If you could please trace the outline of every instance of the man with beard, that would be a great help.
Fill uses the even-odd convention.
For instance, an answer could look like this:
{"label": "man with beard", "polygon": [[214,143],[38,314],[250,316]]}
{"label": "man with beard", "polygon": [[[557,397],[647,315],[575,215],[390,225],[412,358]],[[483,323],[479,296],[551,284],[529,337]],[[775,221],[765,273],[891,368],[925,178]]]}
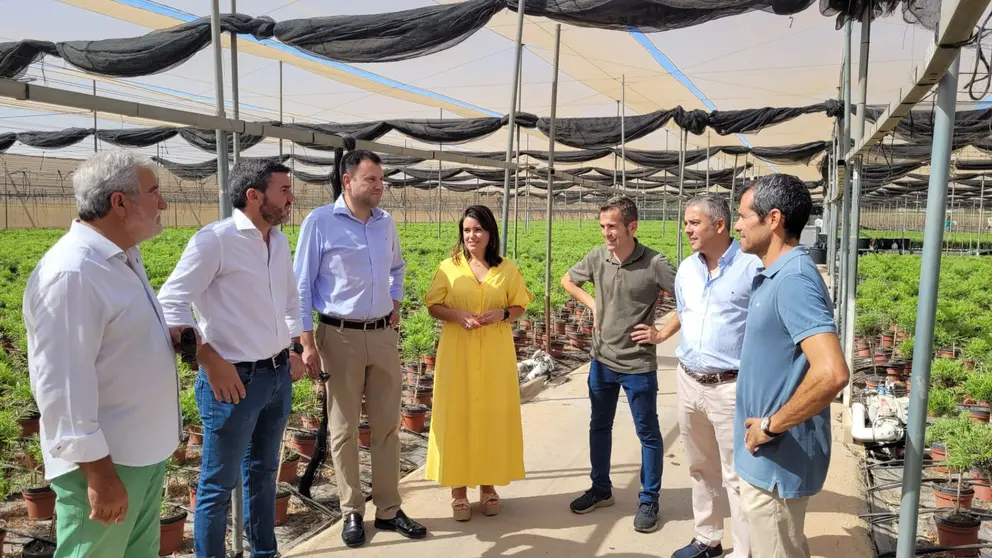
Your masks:
{"label": "man with beard", "polygon": [[[656,347],[639,341],[639,332],[654,325],[655,306],[661,290],[674,293],[675,270],[663,255],[639,242],[635,235],[638,223],[637,205],[627,196],[613,198],[600,209],[600,227],[606,244],[593,249],[562,278],[561,284],[568,293],[593,312],[595,325],[593,335],[592,358],[588,380],[591,414],[589,437],[592,487],[572,502],[569,508],[575,513],[583,514],[614,503],[610,473],[612,430],[621,387],[625,392],[642,449],[641,480],[642,488],[634,521],[634,531],[646,533],[658,529],[659,498],[663,463],[663,444],[657,411],[658,380]],[[592,282],[595,289],[595,299],[581,287],[585,282]]]}
{"label": "man with beard", "polygon": [[153,165],[123,151],[106,151],[92,156],[77,167],[72,177],[79,218],[72,223],[68,232],[43,256],[29,278],[22,297],[31,388],[41,414],[40,437],[45,474],[56,495],[57,557],[80,556],[94,557],[157,556],[160,536],[159,513],[166,461],[178,446],[182,429],[175,355],[167,326],[146,275],[138,245],[162,232],[160,213],[168,207],[161,194]]}
{"label": "man with beard", "polygon": [[185,327],[194,327],[198,336],[196,357],[200,368],[194,389],[203,427],[203,447],[194,521],[194,547],[198,558],[224,558],[229,500],[240,471],[243,482],[244,520],[253,558],[277,556],[277,543],[274,531],[276,484],[280,445],[291,406],[291,385],[305,374],[300,342],[300,311],[287,238],[277,227],[288,219],[293,198],[288,168],[279,163],[258,159],[244,159],[234,166],[230,179],[230,197],[234,209],[232,217],[210,224],[193,235],[178,264],[158,295],[175,336]]}
{"label": "man with beard", "polygon": [[[372,499],[376,509],[374,527],[414,539],[425,537],[427,530],[400,510],[399,477],[400,442],[399,431],[402,386],[398,348],[398,313],[403,296],[405,265],[392,215],[378,208],[383,191],[383,172],[379,156],[367,150],[354,150],[343,157],[343,194],[332,204],[314,209],[301,224],[294,265],[302,312],[304,357],[308,373],[316,379],[322,370],[328,375],[327,390],[329,445],[339,490],[343,522],[342,539],[349,548],[363,545],[366,539],[364,526],[365,498],[361,488],[357,435],[364,396],[371,434]],[[318,312],[319,324],[315,330],[312,311]]]}
{"label": "man with beard", "polygon": [[796,558],[810,555],[804,528],[809,497],[822,490],[830,462],[831,428],[829,411],[831,402],[848,383],[849,372],[836,331],[830,294],[816,265],[799,239],[813,207],[807,184],[792,175],[776,174],[758,178],[743,191],[736,228],[743,251],[761,258],[762,264],[753,282],[742,347],[736,401],[734,462],[739,478],[740,504],[750,528],[752,557],[759,558]]}

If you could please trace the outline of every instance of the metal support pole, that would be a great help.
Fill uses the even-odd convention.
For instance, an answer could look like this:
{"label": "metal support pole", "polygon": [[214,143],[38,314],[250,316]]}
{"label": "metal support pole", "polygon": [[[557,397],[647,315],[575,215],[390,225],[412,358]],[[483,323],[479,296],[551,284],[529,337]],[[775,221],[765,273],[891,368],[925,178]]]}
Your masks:
{"label": "metal support pole", "polygon": [[[438,160],[439,166],[438,182],[437,203],[437,238],[441,239],[442,200],[441,196],[442,174],[443,163],[440,159]],[[443,120],[443,109],[439,109],[440,119]],[[439,143],[439,151],[443,151],[443,143]]]}
{"label": "metal support pole", "polygon": [[[513,231],[514,235],[513,250],[513,260],[518,259],[518,239],[519,217],[519,201],[520,197],[519,182],[519,167],[514,173],[514,208],[513,212],[514,220]],[[520,165],[521,138],[520,127],[516,127],[516,155],[514,160]],[[522,108],[522,76],[518,75],[518,82],[519,86],[517,91],[518,99],[518,106]],[[518,70],[523,70],[521,66]]]}
{"label": "metal support pole", "polygon": [[836,278],[837,236],[838,216],[839,210],[837,197],[839,189],[838,157],[840,152],[839,124],[835,123],[835,134],[833,142],[833,154],[831,158],[831,187],[828,196],[830,212],[827,222],[827,256],[828,276],[830,280],[830,289],[835,294],[837,290]]}
{"label": "metal support pole", "polygon": [[626,175],[625,171],[626,167],[625,150],[625,114],[626,110],[625,99],[625,74],[622,74],[622,84],[621,107],[621,157],[622,165],[621,169],[622,177],[622,187],[624,192],[626,193]]}
{"label": "metal support pole", "polygon": [[[839,311],[841,332],[844,333],[846,326],[846,278],[847,258],[850,234],[850,187],[851,179],[849,162],[844,160],[844,178],[839,184],[841,195],[841,235],[839,269],[836,281],[839,288],[835,293],[835,300]],[[842,93],[844,105],[844,115],[842,121],[841,146],[839,156],[846,154],[851,145],[851,113],[852,33],[853,25],[850,19],[845,23],[843,48],[844,54],[844,60],[842,74]],[[845,393],[845,402],[849,400],[849,388]]]}
{"label": "metal support pole", "polygon": [[982,237],[984,225],[984,206],[985,184],[985,177],[983,173],[981,183],[979,209],[978,237],[977,241],[979,254],[982,249]]}
{"label": "metal support pole", "polygon": [[710,191],[710,133],[707,129],[707,139],[706,158],[707,156],[706,165],[706,190],[708,194]]}
{"label": "metal support pole", "polygon": [[688,131],[680,130],[680,144],[679,167],[679,183],[678,212],[676,218],[676,227],[675,227],[677,242],[677,260],[680,264],[683,259],[683,247],[682,236],[680,231],[681,227],[679,224],[683,221],[683,212],[684,174],[687,135]]}
{"label": "metal support pole", "polygon": [[732,184],[731,188],[729,206],[731,219],[731,223],[727,224],[728,228],[733,232],[734,212],[735,203],[736,183],[736,172],[738,157],[738,155],[735,155],[734,164],[733,168],[735,171],[732,176]]}
{"label": "metal support pole", "polygon": [[[613,183],[613,187],[616,188],[618,183],[617,178],[618,178],[619,160],[619,156],[614,149],[614,164]],[[621,101],[617,99],[617,118],[621,119]],[[621,126],[623,127],[623,123],[621,120]],[[622,129],[622,135],[624,133]]]}
{"label": "metal support pole", "polygon": [[[239,79],[238,62],[237,39],[237,34],[231,31],[230,38],[231,64],[232,80],[232,101],[233,115],[234,119],[239,119]],[[233,133],[233,161],[236,165],[240,160],[240,133]],[[236,0],[231,0],[231,14],[237,14]]]}
{"label": "metal support pole", "polygon": [[551,250],[552,236],[552,221],[554,173],[554,165],[556,113],[559,66],[561,24],[556,24],[555,35],[554,71],[552,85],[548,170],[548,186],[546,202],[546,246],[545,269],[545,318],[546,322],[545,351],[550,352],[551,337],[553,330],[551,321],[551,276],[552,254]]}
{"label": "metal support pole", "polygon": [[[508,164],[504,174],[504,188],[502,204],[502,222],[501,232],[502,240],[500,244],[501,256],[506,257],[508,234],[509,200],[510,188],[510,171],[509,165],[513,154],[513,145],[517,107],[516,103],[521,69],[522,55],[522,38],[524,22],[525,3],[519,3],[517,10],[516,49],[516,64],[513,75],[513,85],[511,89],[510,109],[508,127],[507,147],[504,161]],[[552,135],[551,141],[555,140]]]}
{"label": "metal support pole", "polygon": [[[283,62],[281,59],[279,62],[279,119],[280,125],[283,121],[284,116],[283,107]],[[281,159],[283,153],[283,139],[279,138],[279,154]]]}
{"label": "metal support pole", "polygon": [[[854,164],[851,194],[850,221],[849,226],[850,230],[847,272],[845,324],[844,336],[848,370],[854,370],[857,272],[860,214],[861,180],[863,159],[859,156]],[[866,111],[866,103],[872,4],[867,2],[862,20],[857,101],[857,112],[854,135],[860,140],[864,135]],[[850,404],[851,386],[850,381],[845,389],[843,400],[845,405]]]}
{"label": "metal support pole", "polygon": [[[219,17],[219,0],[212,0],[211,25],[214,62],[216,116],[226,118],[224,103],[224,94],[221,35]],[[220,218],[224,219],[232,215],[232,207],[229,194],[228,175],[229,168],[227,136],[222,130],[216,130],[216,137],[218,166],[217,171],[217,178],[219,190],[219,208]]]}
{"label": "metal support pole", "polygon": [[937,108],[934,112],[934,130],[927,204],[927,211],[915,334],[912,385],[923,387],[911,391],[903,478],[904,482],[900,509],[898,546],[896,552],[897,558],[911,558],[916,556],[917,525],[928,399],[931,363],[941,260],[941,243],[943,238],[944,216],[950,161],[951,139],[955,123],[956,95],[960,57],[959,52],[939,84],[937,94]]}
{"label": "metal support pole", "polygon": [[[98,138],[96,133],[98,128],[97,119],[97,112],[95,109],[93,112],[93,147],[94,153],[98,153]],[[97,90],[96,81],[92,79],[92,84],[93,96],[96,97],[97,95]]]}

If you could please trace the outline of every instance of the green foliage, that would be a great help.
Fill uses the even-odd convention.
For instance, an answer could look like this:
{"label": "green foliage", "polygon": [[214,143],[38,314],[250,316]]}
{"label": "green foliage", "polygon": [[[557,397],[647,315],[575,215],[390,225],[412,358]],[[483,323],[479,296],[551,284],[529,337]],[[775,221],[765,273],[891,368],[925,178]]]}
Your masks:
{"label": "green foliage", "polygon": [[189,387],[180,392],[180,408],[184,424],[188,426],[201,426],[202,422],[196,399],[196,393],[194,387]]}
{"label": "green foliage", "polygon": [[914,337],[909,337],[900,343],[899,349],[904,359],[909,360],[913,359],[913,355],[915,348],[915,341]]}
{"label": "green foliage", "polygon": [[293,412],[301,416],[310,417],[316,417],[320,415],[321,405],[321,401],[314,383],[308,379],[304,378],[294,383],[292,389],[292,408]]}
{"label": "green foliage", "polygon": [[987,423],[979,423],[968,421],[969,426],[960,428],[955,434],[945,441],[947,453],[947,465],[961,471],[969,471],[976,466],[987,467],[992,461],[992,427]]}
{"label": "green foliage", "polygon": [[955,413],[956,409],[956,398],[954,394],[951,390],[943,388],[937,388],[930,391],[928,399],[928,414],[933,417],[944,417]]}
{"label": "green foliage", "polygon": [[957,360],[947,359],[935,359],[931,366],[931,386],[936,387],[952,388],[965,381],[968,377],[968,373],[964,368],[963,363]]}
{"label": "green foliage", "polygon": [[970,421],[966,415],[961,415],[941,417],[937,419],[926,428],[925,443],[930,446],[937,442],[946,443],[951,439],[959,435],[963,432],[973,427],[976,423]]}
{"label": "green foliage", "polygon": [[964,392],[979,402],[992,402],[992,372],[986,372],[976,371],[968,375],[963,387]]}

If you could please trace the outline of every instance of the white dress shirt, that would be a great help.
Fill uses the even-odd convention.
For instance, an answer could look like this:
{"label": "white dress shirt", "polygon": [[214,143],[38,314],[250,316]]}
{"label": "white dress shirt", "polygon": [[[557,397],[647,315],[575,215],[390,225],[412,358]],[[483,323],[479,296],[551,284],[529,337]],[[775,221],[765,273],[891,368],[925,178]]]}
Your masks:
{"label": "white dress shirt", "polygon": [[753,279],[762,265],[761,260],[754,255],[743,253],[737,240],[733,238],[731,245],[718,261],[717,275],[712,276],[701,253],[693,253],[679,265],[676,277],[676,298],[681,328],[681,342],[676,351],[677,358],[695,372],[712,373],[738,369]]}
{"label": "white dress shirt", "polygon": [[300,306],[288,241],[285,235],[275,227],[271,228],[268,246],[264,240],[261,232],[242,211],[235,209],[231,217],[208,225],[193,235],[175,269],[160,290],[158,297],[170,326],[196,326],[204,343],[209,343],[227,362],[252,362],[273,357],[291,345],[291,339],[301,335]]}
{"label": "white dress shirt", "polygon": [[27,332],[28,360],[31,388],[41,413],[40,436],[46,479],[52,479],[77,469],[80,462],[91,462],[110,455],[114,463],[126,466],[146,466],[165,461],[178,447],[182,425],[176,357],[165,321],[146,275],[139,250],[133,247],[126,252],[94,229],[77,221],[38,263],[27,282],[23,297],[23,316]]}

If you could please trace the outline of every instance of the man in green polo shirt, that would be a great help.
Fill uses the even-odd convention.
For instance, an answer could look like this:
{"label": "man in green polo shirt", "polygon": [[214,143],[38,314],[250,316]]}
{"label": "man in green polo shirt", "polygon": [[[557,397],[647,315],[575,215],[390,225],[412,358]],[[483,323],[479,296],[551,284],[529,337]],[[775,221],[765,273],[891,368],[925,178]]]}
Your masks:
{"label": "man in green polo shirt", "polygon": [[[580,303],[593,310],[595,321],[588,386],[592,410],[589,435],[592,488],[571,503],[571,510],[576,513],[586,513],[614,503],[610,478],[612,430],[620,389],[626,394],[642,449],[641,480],[642,488],[633,527],[640,532],[652,532],[658,528],[659,497],[663,463],[663,444],[657,412],[658,381],[656,347],[646,341],[646,331],[654,331],[655,305],[661,290],[674,293],[675,269],[663,255],[639,242],[635,235],[638,217],[636,205],[630,198],[621,196],[612,199],[600,208],[600,223],[605,245],[593,249],[562,278],[562,287]],[[596,289],[594,299],[581,286],[591,281]]]}

